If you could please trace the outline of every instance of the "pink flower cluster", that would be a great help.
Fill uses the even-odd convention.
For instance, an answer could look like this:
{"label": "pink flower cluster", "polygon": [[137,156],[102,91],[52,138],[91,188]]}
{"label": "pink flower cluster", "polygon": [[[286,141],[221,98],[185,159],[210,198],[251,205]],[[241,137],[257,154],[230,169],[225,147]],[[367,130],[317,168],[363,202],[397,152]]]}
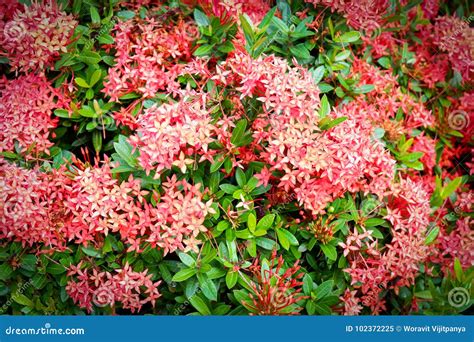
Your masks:
{"label": "pink flower cluster", "polygon": [[206,97],[202,96],[190,101],[182,100],[173,104],[164,104],[160,106],[154,106],[146,110],[138,119],[136,134],[129,138],[131,145],[140,151],[139,160],[140,164],[148,173],[152,170],[156,170],[157,176],[165,169],[170,169],[174,164],[184,173],[188,165],[194,164],[194,160],[187,158],[196,154],[204,156],[208,153],[208,144],[212,142],[215,131],[214,127],[211,123],[212,118],[206,105]]}
{"label": "pink flower cluster", "polygon": [[207,231],[204,222],[207,215],[216,213],[212,206],[212,200],[203,201],[203,195],[200,189],[200,184],[192,185],[184,180],[178,181],[175,175],[163,184],[164,194],[161,196],[160,201],[153,210],[150,210],[149,218],[151,222],[149,229],[149,235],[146,239],[153,247],[157,246],[163,249],[165,254],[180,250],[186,252],[191,251],[198,252],[198,246],[202,242],[196,238],[199,233]]}
{"label": "pink flower cluster", "polygon": [[438,17],[432,27],[431,33],[434,44],[439,50],[446,52],[453,69],[457,70],[462,76],[464,80],[471,80],[474,75],[474,52],[472,46],[472,42],[474,38],[474,28],[470,27],[467,21],[454,16],[444,16],[442,17]]}
{"label": "pink flower cluster", "polygon": [[382,196],[392,180],[395,162],[384,149],[381,143],[371,138],[373,128],[367,120],[358,122],[354,120],[361,116],[352,112],[350,107],[345,107],[332,113],[331,119],[347,116],[348,120],[327,131],[322,132],[318,125],[320,119],[318,112],[320,107],[319,92],[308,71],[299,67],[291,67],[282,59],[272,56],[253,60],[248,55],[237,54],[218,67],[215,79],[225,84],[236,84],[241,96],[256,96],[263,105],[263,113],[253,123],[255,149],[261,149],[259,157],[271,166],[265,177],[261,175],[263,183],[267,183],[273,170],[283,172],[278,185],[288,191],[294,191],[299,202],[314,215],[324,212],[326,205],[346,191],[357,192],[357,191],[372,192]]}
{"label": "pink flower cluster", "polygon": [[323,5],[331,8],[331,11],[336,11],[342,14],[346,19],[348,24],[354,28],[359,29],[363,29],[370,33],[380,29],[384,22],[383,16],[385,15],[390,4],[390,1],[386,0],[309,0],[305,0],[305,2],[315,5]]}
{"label": "pink flower cluster", "polygon": [[[369,231],[360,234],[356,231],[348,236],[346,242],[341,244],[345,249],[345,253],[348,257],[351,266],[346,270],[351,276],[351,283],[359,292],[361,303],[372,310],[372,314],[377,314],[385,310],[385,300],[380,298],[381,292],[386,289],[393,289],[397,294],[400,287],[413,285],[419,272],[420,265],[428,259],[431,248],[425,244],[426,233],[430,220],[430,211],[429,194],[424,190],[422,185],[409,179],[401,179],[399,183],[393,184],[387,207],[388,214],[385,218],[390,222],[393,228],[391,230],[392,238],[390,243],[385,245],[386,249],[382,252],[378,250],[376,242]],[[351,300],[352,306],[344,308],[347,313],[357,313],[360,309],[358,300]]]}
{"label": "pink flower cluster", "polygon": [[16,240],[31,246],[35,243],[41,243],[46,246],[64,248],[67,237],[67,227],[70,222],[70,218],[63,203],[70,189],[70,180],[61,173],[55,172],[50,175],[34,170],[24,169],[0,159],[0,239]]}
{"label": "pink flower cluster", "polygon": [[123,241],[129,244],[128,251],[142,252],[142,243],[150,243],[152,247],[163,249],[165,254],[178,250],[187,251],[192,250],[197,251],[197,246],[201,243],[196,238],[199,233],[208,230],[202,225],[208,213],[213,213],[212,202],[203,203],[199,186],[194,186],[184,181],[177,181],[175,175],[162,185],[164,193],[155,207],[143,200],[143,196],[148,195],[146,191],[140,190],[140,182],[131,177],[126,181],[119,183],[117,179],[112,178],[109,166],[105,164],[100,168],[87,168],[83,171],[78,171],[73,184],[66,206],[74,217],[69,227],[70,239],[75,239],[77,243],[98,242],[97,236],[106,235],[110,232],[119,233]]}
{"label": "pink flower cluster", "polygon": [[[472,266],[474,261],[474,232],[472,229],[474,222],[472,218],[468,217],[457,219],[455,229],[448,231],[447,227],[443,225],[438,241],[439,241],[437,257],[432,259],[435,261],[443,265],[444,271],[451,271],[453,267],[453,262],[456,258],[460,260],[462,266],[467,268]],[[471,192],[470,206],[472,206],[472,194]]]}
{"label": "pink flower cluster", "polygon": [[48,149],[54,144],[49,140],[50,134],[50,130],[56,127],[58,119],[52,117],[53,110],[57,108],[62,108],[67,105],[67,101],[58,90],[53,88],[44,75],[27,74],[11,80],[7,80],[6,78],[0,79],[0,152],[5,151],[15,151],[15,142],[17,142],[22,152],[30,151],[34,156],[43,152],[48,153]]}
{"label": "pink flower cluster", "polygon": [[165,90],[169,92],[179,89],[179,85],[175,80],[182,66],[177,61],[187,61],[191,55],[191,45],[197,34],[197,28],[191,23],[180,20],[176,23],[167,24],[151,18],[145,21],[127,21],[118,23],[114,30],[114,47],[116,51],[116,64],[109,69],[104,91],[113,101],[117,101],[121,96],[134,92],[141,94],[145,97],[154,97],[157,92]]}
{"label": "pink flower cluster", "polygon": [[148,269],[141,272],[136,272],[127,264],[122,268],[116,269],[113,273],[106,271],[101,271],[94,267],[91,271],[89,268],[83,269],[82,260],[77,266],[71,265],[69,269],[68,276],[72,278],[67,283],[66,290],[68,294],[81,308],[85,308],[89,313],[93,311],[94,306],[99,307],[104,307],[108,306],[115,309],[115,304],[120,303],[122,309],[129,309],[133,313],[141,310],[142,306],[149,303],[154,307],[157,299],[162,295],[157,291],[161,281],[154,282],[152,279],[153,274],[148,274]]}
{"label": "pink flower cluster", "polygon": [[59,57],[60,53],[66,52],[72,35],[77,24],[76,20],[71,16],[62,11],[55,1],[51,0],[42,2],[33,1],[30,6],[24,4],[22,10],[18,9],[15,11],[12,18],[4,23],[3,30],[0,31],[0,50],[4,50],[0,54],[5,56],[10,60],[10,64],[13,68],[24,72],[40,70],[53,66],[53,64]]}
{"label": "pink flower cluster", "polygon": [[[434,125],[434,120],[431,111],[427,110],[422,102],[403,92],[396,79],[396,77],[392,76],[390,71],[383,71],[361,59],[355,59],[351,71],[351,75],[359,81],[358,86],[370,85],[374,85],[374,90],[363,96],[356,97],[356,99],[348,104],[349,108],[356,107],[354,119],[368,119],[371,123],[383,128],[394,136],[404,132],[409,132],[414,128],[428,127]],[[394,119],[398,110],[402,110],[405,115],[405,119],[401,124],[389,119]]]}
{"label": "pink flower cluster", "polygon": [[207,15],[220,17],[221,22],[226,21],[230,19],[238,21],[241,14],[247,14],[254,24],[258,24],[271,8],[269,5],[268,1],[262,0],[254,0],[250,1],[242,0],[226,0],[222,1],[210,0],[183,0],[182,2],[190,6],[194,7],[198,5],[204,10]]}
{"label": "pink flower cluster", "polygon": [[144,202],[142,197],[148,193],[140,189],[141,182],[130,177],[127,181],[120,182],[112,177],[109,165],[105,163],[100,167],[87,167],[83,170],[79,169],[74,177],[74,181],[69,192],[69,195],[65,202],[66,207],[73,217],[72,221],[68,227],[69,239],[85,245],[89,242],[101,241],[96,237],[113,232],[119,232],[125,241],[135,238],[142,228],[142,223],[146,220],[143,208]]}
{"label": "pink flower cluster", "polygon": [[41,243],[49,247],[64,248],[68,241],[86,245],[93,242],[99,248],[104,237],[111,232],[120,234],[123,241],[129,245],[128,250],[141,252],[143,243],[149,243],[153,246],[164,250],[164,254],[178,250],[187,251],[192,250],[196,251],[200,241],[196,239],[198,234],[207,230],[203,224],[207,214],[214,213],[211,200],[204,204],[199,187],[173,177],[163,184],[164,193],[154,207],[142,198],[148,193],[140,189],[140,181],[130,178],[126,181],[120,182],[112,177],[110,166],[106,163],[101,167],[86,167],[76,164],[74,173],[61,169],[50,174],[33,170],[29,170],[1,161],[0,166],[0,201],[1,221],[0,237],[28,244]]}

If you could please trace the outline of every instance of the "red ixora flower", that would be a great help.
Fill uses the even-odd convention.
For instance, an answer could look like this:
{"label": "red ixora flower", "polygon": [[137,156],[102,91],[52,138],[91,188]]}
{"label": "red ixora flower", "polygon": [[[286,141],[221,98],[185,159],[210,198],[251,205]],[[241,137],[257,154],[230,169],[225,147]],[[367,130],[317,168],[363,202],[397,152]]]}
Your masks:
{"label": "red ixora flower", "polygon": [[5,79],[0,79],[0,152],[7,151],[14,151],[16,141],[23,152],[29,150],[34,155],[44,152],[48,153],[48,149],[54,144],[49,140],[50,134],[50,130],[55,128],[58,120],[52,116],[52,111],[57,108],[62,108],[66,106],[66,100],[58,90],[53,88],[44,75],[27,74],[16,79],[10,80]]}
{"label": "red ixora flower", "polygon": [[257,258],[251,268],[251,270],[256,280],[250,284],[253,292],[248,294],[249,300],[243,300],[242,303],[251,313],[251,315],[297,315],[302,309],[297,303],[306,297],[301,294],[302,288],[302,282],[298,280],[303,277],[304,273],[299,272],[300,268],[297,260],[292,267],[283,270],[284,261],[281,255],[277,259],[276,250],[274,250],[268,263],[260,263]]}
{"label": "red ixora flower", "polygon": [[115,269],[115,273],[103,271],[96,267],[82,270],[82,260],[77,266],[71,265],[67,274],[70,279],[66,287],[67,292],[74,302],[79,304],[80,307],[84,308],[90,313],[94,307],[114,307],[118,302],[124,309],[128,309],[133,313],[141,310],[142,306],[149,303],[154,307],[157,299],[162,295],[157,291],[161,281],[154,282],[151,279],[153,275],[148,273],[147,269],[141,272],[134,272],[128,263],[122,268]]}
{"label": "red ixora flower", "polygon": [[14,13],[12,19],[4,23],[4,29],[0,31],[0,50],[5,51],[0,53],[8,58],[13,69],[25,72],[41,70],[52,65],[59,58],[60,54],[66,52],[66,48],[69,43],[77,23],[72,16],[64,13],[54,0],[41,2],[33,1],[31,5],[23,5],[23,9],[17,9]]}

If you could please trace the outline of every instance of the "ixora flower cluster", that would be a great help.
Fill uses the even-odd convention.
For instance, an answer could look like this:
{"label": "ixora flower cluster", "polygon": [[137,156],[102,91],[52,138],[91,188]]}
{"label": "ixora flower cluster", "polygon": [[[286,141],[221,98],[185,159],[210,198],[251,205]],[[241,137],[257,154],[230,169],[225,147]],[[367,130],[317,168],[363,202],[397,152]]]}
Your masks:
{"label": "ixora flower cluster", "polygon": [[[106,9],[78,3],[68,8],[49,0],[25,5],[12,0],[0,5],[0,292],[11,314],[174,314],[230,315],[363,314],[457,314],[472,306],[469,296],[461,303],[451,297],[456,288],[471,294],[474,261],[473,192],[469,187],[474,170],[472,133],[474,118],[474,55],[468,8],[434,0],[418,2],[362,1],[279,1],[277,5],[267,1],[122,1]],[[25,278],[32,281],[21,298],[14,293]]]}

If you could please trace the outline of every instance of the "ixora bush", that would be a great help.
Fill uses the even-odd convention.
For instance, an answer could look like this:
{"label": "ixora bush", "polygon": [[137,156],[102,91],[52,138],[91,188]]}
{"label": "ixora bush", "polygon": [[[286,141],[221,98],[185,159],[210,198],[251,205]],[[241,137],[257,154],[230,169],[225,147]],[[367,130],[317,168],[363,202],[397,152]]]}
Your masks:
{"label": "ixora bush", "polygon": [[455,314],[465,312],[472,306],[474,247],[471,178],[474,171],[472,133],[474,118],[474,61],[472,17],[464,1],[399,1],[377,0],[345,1],[182,0],[86,1],[5,1],[0,4],[0,310],[1,314],[111,314],[210,315]]}

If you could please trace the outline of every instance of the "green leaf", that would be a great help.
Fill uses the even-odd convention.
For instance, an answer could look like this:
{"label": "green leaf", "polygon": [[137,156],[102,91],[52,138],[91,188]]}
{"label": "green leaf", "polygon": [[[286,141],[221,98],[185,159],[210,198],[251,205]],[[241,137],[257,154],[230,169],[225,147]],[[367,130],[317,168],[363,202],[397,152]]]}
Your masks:
{"label": "green leaf", "polygon": [[383,138],[385,134],[385,130],[383,128],[379,127],[378,127],[374,129],[374,133],[373,136],[378,139],[382,139]]}
{"label": "green leaf", "polygon": [[298,58],[307,59],[311,58],[311,56],[308,50],[305,46],[304,44],[299,44],[295,46],[290,46],[289,49],[292,54],[293,55]]}
{"label": "green leaf", "polygon": [[457,258],[455,258],[454,265],[454,270],[456,277],[457,280],[460,281],[462,280],[463,275],[463,271],[461,263],[459,259]]}
{"label": "green leaf", "polygon": [[358,41],[360,37],[360,33],[357,31],[351,31],[347,32],[338,37],[335,37],[334,40],[335,42],[340,43],[350,43]]}
{"label": "green leaf", "polygon": [[257,245],[256,244],[256,240],[254,239],[251,239],[247,240],[247,250],[250,256],[254,258],[256,257],[257,253],[256,249]]}
{"label": "green leaf", "polygon": [[187,266],[189,267],[193,267],[195,263],[195,262],[194,258],[187,254],[182,252],[178,252],[178,256],[183,263]]}
{"label": "green leaf", "polygon": [[92,141],[94,149],[97,153],[101,151],[102,147],[102,140],[103,142],[102,132],[98,130],[94,130],[92,134]]}
{"label": "green leaf", "polygon": [[282,233],[281,234],[282,229],[277,229],[276,232],[277,232],[277,236],[281,246],[286,250],[289,250],[290,246],[290,243],[286,236]]}
{"label": "green leaf", "polygon": [[237,249],[235,241],[226,241],[226,244],[229,255],[229,260],[232,262],[238,262]]}
{"label": "green leaf", "polygon": [[247,224],[249,231],[253,233],[255,231],[256,227],[256,216],[252,213],[251,212],[248,216],[247,220]]}
{"label": "green leaf", "polygon": [[[114,39],[111,35],[107,34],[102,34],[98,36],[98,42],[101,44],[114,44],[115,40]],[[104,56],[103,59],[107,64],[109,64],[107,59],[105,59],[112,56]]]}
{"label": "green leaf", "polygon": [[116,242],[116,241],[113,236],[114,235],[108,234],[104,242],[104,244],[102,248],[102,252],[105,253],[111,252],[113,250],[113,246]]}
{"label": "green leaf", "polygon": [[324,65],[322,65],[311,71],[312,77],[315,83],[318,84],[322,79],[324,77],[325,71],[326,70]]}
{"label": "green leaf", "polygon": [[218,187],[221,187],[219,188],[225,192],[225,193],[233,195],[232,194],[236,191],[240,189],[236,186],[231,184],[222,184]]}
{"label": "green leaf", "polygon": [[319,112],[320,119],[326,117],[329,113],[331,109],[328,99],[326,95],[323,95],[322,99],[321,97],[321,106]]}
{"label": "green leaf", "polygon": [[351,54],[352,53],[348,50],[344,51],[343,51],[339,53],[335,56],[335,61],[342,61],[348,58]]}
{"label": "green leaf", "polygon": [[266,31],[267,28],[270,24],[275,13],[277,9],[277,7],[274,7],[267,13],[258,26],[258,28],[262,31]]}
{"label": "green leaf", "polygon": [[0,280],[8,280],[13,272],[13,270],[10,264],[6,263],[2,263],[4,264],[0,265]]}
{"label": "green leaf", "polygon": [[58,275],[66,272],[67,270],[64,266],[60,264],[52,263],[53,264],[49,264],[46,268],[46,272],[53,275]]}
{"label": "green leaf", "polygon": [[437,226],[430,230],[425,239],[425,245],[429,245],[435,242],[436,239],[439,233],[440,229],[438,226]]}
{"label": "green leaf", "polygon": [[324,120],[329,118],[322,119],[320,123],[320,128],[323,130],[328,130],[332,128],[346,120],[347,120],[347,117],[343,116],[345,117],[340,117],[333,120]]}
{"label": "green leaf", "polygon": [[210,315],[212,314],[209,308],[206,304],[203,299],[196,295],[195,295],[190,298],[189,297],[189,301],[196,310],[202,315]]}
{"label": "green leaf", "polygon": [[86,63],[88,65],[97,65],[102,59],[102,58],[98,53],[90,51],[82,51],[81,54],[76,57],[79,61]]}
{"label": "green leaf", "polygon": [[225,220],[223,220],[219,222],[216,227],[217,231],[224,231],[229,228],[231,227],[231,223]]}
{"label": "green leaf", "polygon": [[95,70],[90,79],[90,87],[94,86],[100,79],[102,75],[102,73],[100,69],[96,70],[96,72]]}
{"label": "green leaf", "polygon": [[275,218],[275,214],[267,214],[259,221],[256,227],[256,230],[267,230],[271,227],[273,223]]}
{"label": "green leaf", "polygon": [[326,244],[328,245],[321,244],[320,247],[323,252],[329,260],[335,261],[337,258],[337,254],[336,247],[335,247],[332,245]]}
{"label": "green leaf", "polygon": [[423,156],[424,153],[422,152],[413,152],[411,153],[405,154],[399,157],[399,160],[405,162],[414,162]]}
{"label": "green leaf", "polygon": [[208,299],[213,301],[217,301],[217,290],[216,286],[212,280],[208,278],[209,277],[205,274],[198,273],[197,275],[200,286],[201,289],[203,293]]}
{"label": "green leaf", "polygon": [[247,127],[247,123],[246,119],[243,119],[238,121],[232,133],[231,139],[231,143],[235,145],[237,145],[241,140],[244,134]]}
{"label": "green leaf", "polygon": [[334,285],[334,281],[332,280],[327,280],[319,285],[314,292],[315,295],[317,299],[321,299],[328,295],[331,291]]}
{"label": "green leaf", "polygon": [[21,294],[18,292],[17,292],[12,295],[13,302],[14,301],[19,304],[26,306],[30,308],[34,308],[34,303],[27,297],[23,294]]}
{"label": "green leaf", "polygon": [[93,24],[99,24],[101,20],[98,10],[93,6],[91,6],[90,9],[90,13],[91,19]]}
{"label": "green leaf", "polygon": [[207,15],[198,9],[196,8],[194,11],[194,18],[198,26],[206,26],[210,25],[209,19],[208,19]]}
{"label": "green leaf", "polygon": [[363,94],[368,93],[375,89],[374,85],[368,84],[367,85],[363,85],[358,87],[353,90],[353,93],[358,94]]}
{"label": "green leaf", "polygon": [[86,105],[85,105],[78,111],[81,116],[91,118],[97,118],[98,116],[94,110],[90,107]]}
{"label": "green leaf", "polygon": [[286,229],[277,229],[276,232],[281,245],[287,250],[289,249],[290,245],[296,246],[298,245],[298,241],[294,235]]}
{"label": "green leaf", "polygon": [[315,303],[313,301],[309,300],[308,300],[305,307],[306,307],[306,309],[309,315],[314,315],[314,314],[316,310]]}
{"label": "green leaf", "polygon": [[303,292],[307,295],[309,295],[311,292],[313,288],[313,281],[310,275],[309,274],[305,274],[303,278]]}
{"label": "green leaf", "polygon": [[315,303],[314,306],[316,311],[321,315],[331,315],[332,312],[329,306],[325,304]]}
{"label": "green leaf", "polygon": [[289,27],[286,25],[284,21],[277,17],[273,17],[272,20],[272,24],[277,28],[279,32],[285,34],[289,32]]}
{"label": "green leaf", "polygon": [[432,296],[431,291],[429,290],[423,290],[425,291],[421,291],[414,293],[415,297],[423,299],[433,299]]}
{"label": "green leaf", "polygon": [[267,250],[272,250],[278,246],[278,245],[275,241],[268,238],[262,237],[260,237],[256,239],[256,244],[261,247]]}
{"label": "green leaf", "polygon": [[208,55],[213,49],[214,47],[214,45],[212,45],[204,44],[194,51],[193,55],[199,57]]}
{"label": "green leaf", "polygon": [[99,258],[102,256],[101,253],[101,252],[90,246],[86,247],[85,246],[81,246],[81,250],[87,255],[95,258]]}
{"label": "green leaf", "polygon": [[232,289],[235,285],[237,283],[238,277],[238,272],[230,270],[229,270],[226,275],[225,281],[228,288],[228,289]]}
{"label": "green leaf", "polygon": [[26,254],[28,255],[24,255],[21,259],[21,268],[22,268],[29,271],[35,271],[36,269],[37,258],[35,255],[31,254]]}
{"label": "green leaf", "polygon": [[75,83],[81,87],[86,88],[90,88],[90,86],[83,78],[77,77],[75,79]]}
{"label": "green leaf", "polygon": [[211,166],[210,168],[210,172],[213,173],[220,169],[225,160],[222,153],[218,154],[214,157],[214,162]]}
{"label": "green leaf", "polygon": [[243,169],[237,168],[235,176],[236,176],[236,180],[238,184],[240,187],[244,187],[245,186],[247,182],[245,174],[242,170]]}
{"label": "green leaf", "polygon": [[445,186],[443,188],[440,195],[442,199],[446,199],[447,198],[453,193],[454,193],[461,184],[462,182],[462,177],[457,177],[451,181]]}
{"label": "green leaf", "polygon": [[223,53],[229,53],[235,49],[235,48],[232,42],[228,40],[223,44],[218,47],[218,51],[222,52]]}
{"label": "green leaf", "polygon": [[331,85],[326,83],[319,83],[318,86],[321,92],[322,93],[326,93],[334,89],[335,88]]}
{"label": "green leaf", "polygon": [[384,236],[381,231],[376,228],[372,227],[367,230],[372,232],[371,233],[372,237],[379,239],[383,239],[384,237]]}
{"label": "green leaf", "polygon": [[364,226],[367,227],[372,227],[382,225],[386,223],[387,222],[383,219],[379,218],[369,218],[364,222]]}
{"label": "green leaf", "polygon": [[196,274],[196,269],[194,268],[185,268],[177,273],[173,276],[172,281],[177,282],[181,282],[186,280],[190,278]]}
{"label": "green leaf", "polygon": [[117,15],[120,19],[127,20],[131,19],[135,17],[135,12],[128,10],[125,10],[117,12]]}
{"label": "green leaf", "polygon": [[242,29],[243,30],[246,41],[250,46],[253,46],[255,39],[254,32],[253,30],[251,21],[249,17],[244,13],[244,14],[239,16]]}
{"label": "green leaf", "polygon": [[129,166],[134,167],[137,165],[137,158],[133,156],[132,152],[133,148],[127,141],[125,136],[119,136],[119,142],[114,143],[114,148],[117,153]]}
{"label": "green leaf", "polygon": [[391,61],[389,57],[383,57],[377,60],[378,64],[387,69],[391,68]]}

